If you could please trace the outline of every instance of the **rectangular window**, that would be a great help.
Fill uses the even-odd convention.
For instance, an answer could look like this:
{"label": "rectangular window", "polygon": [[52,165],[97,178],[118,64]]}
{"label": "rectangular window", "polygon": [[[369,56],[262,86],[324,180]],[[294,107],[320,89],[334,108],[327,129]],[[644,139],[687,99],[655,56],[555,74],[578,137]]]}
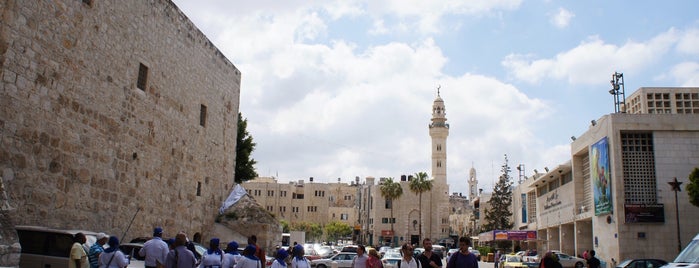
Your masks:
{"label": "rectangular window", "polygon": [[148,74],[148,67],[141,63],[139,65],[138,79],[137,82],[137,88],[138,88],[144,91],[146,90]]}
{"label": "rectangular window", "polygon": [[343,220],[348,220],[348,214],[344,213],[340,215],[340,219]]}
{"label": "rectangular window", "polygon": [[202,104],[200,110],[200,124],[202,127],[206,127],[207,111],[207,106]]}
{"label": "rectangular window", "polygon": [[389,199],[385,199],[385,209],[391,209],[392,207],[392,201]]}
{"label": "rectangular window", "polygon": [[202,185],[201,182],[197,182],[197,185],[196,196],[201,196],[201,189]]}
{"label": "rectangular window", "polygon": [[268,190],[267,192],[267,196],[272,197],[274,196],[274,191],[272,190]]}

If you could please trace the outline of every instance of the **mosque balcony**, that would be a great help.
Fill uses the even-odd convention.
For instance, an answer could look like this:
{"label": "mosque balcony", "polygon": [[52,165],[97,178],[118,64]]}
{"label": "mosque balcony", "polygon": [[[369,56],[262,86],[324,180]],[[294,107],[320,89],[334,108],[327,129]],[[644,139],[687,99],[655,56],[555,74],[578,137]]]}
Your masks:
{"label": "mosque balcony", "polygon": [[438,127],[442,127],[449,128],[449,124],[447,123],[440,122],[437,122],[429,124],[430,129],[431,128]]}

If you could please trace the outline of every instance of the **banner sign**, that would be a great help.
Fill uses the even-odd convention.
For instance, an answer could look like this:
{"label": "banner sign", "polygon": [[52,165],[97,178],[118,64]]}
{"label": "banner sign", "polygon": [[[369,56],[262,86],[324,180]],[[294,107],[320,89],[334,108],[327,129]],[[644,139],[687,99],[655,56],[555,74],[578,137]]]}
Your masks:
{"label": "banner sign", "polygon": [[625,223],[665,223],[664,210],[664,204],[624,204],[625,219]]}

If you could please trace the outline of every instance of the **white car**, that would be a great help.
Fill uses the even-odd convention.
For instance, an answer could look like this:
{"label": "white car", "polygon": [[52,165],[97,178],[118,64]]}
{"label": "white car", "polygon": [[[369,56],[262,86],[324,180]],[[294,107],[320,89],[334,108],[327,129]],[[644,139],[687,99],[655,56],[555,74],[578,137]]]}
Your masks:
{"label": "white car", "polygon": [[398,263],[401,261],[402,257],[399,252],[391,251],[387,251],[384,256],[381,260],[383,265],[383,268],[396,268],[398,267]]}
{"label": "white car", "polygon": [[562,267],[567,268],[580,268],[585,267],[585,265],[586,261],[584,259],[576,257],[562,253],[559,251],[551,251],[555,254],[556,254]]}
{"label": "white car", "polygon": [[332,267],[332,262],[337,262],[337,268],[351,268],[353,260],[357,254],[350,252],[341,252],[330,258],[313,260],[310,263],[311,267],[316,268],[327,268]]}

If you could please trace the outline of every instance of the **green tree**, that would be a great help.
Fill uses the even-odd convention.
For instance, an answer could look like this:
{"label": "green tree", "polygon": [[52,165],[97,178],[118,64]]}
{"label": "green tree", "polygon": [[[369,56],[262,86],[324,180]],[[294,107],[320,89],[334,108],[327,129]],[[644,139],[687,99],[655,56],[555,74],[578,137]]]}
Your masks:
{"label": "green tree", "polygon": [[699,207],[699,168],[695,168],[690,174],[688,178],[689,182],[686,186],[686,190],[689,196],[690,203],[694,205],[695,206]]}
{"label": "green tree", "polygon": [[[323,233],[323,229],[320,225],[316,223],[304,222],[295,222],[291,223],[290,230],[293,231],[304,231],[306,239],[304,242],[316,241],[321,240]],[[304,243],[299,241],[298,241],[300,243]]]}
{"label": "green tree", "polygon": [[[403,193],[402,187],[399,182],[394,182],[392,177],[384,179],[386,180],[381,184],[379,189],[381,194],[387,201],[390,205],[391,212],[389,220],[391,224],[391,233],[394,234],[394,228],[393,211],[394,205],[393,201],[399,198]],[[393,241],[393,236],[391,240],[395,246],[397,241]]]}
{"label": "green tree", "polygon": [[334,221],[329,223],[325,226],[325,232],[327,236],[327,240],[331,241],[335,241],[342,238],[349,236],[352,234],[352,228],[349,224],[338,221]]}
{"label": "green tree", "polygon": [[432,182],[428,177],[427,173],[423,172],[416,173],[414,178],[412,178],[409,184],[410,191],[419,195],[419,209],[420,207],[419,214],[420,219],[419,222],[419,239],[422,240],[422,214],[421,197],[423,192],[431,191],[432,187]]}
{"label": "green tree", "polygon": [[499,178],[498,182],[495,184],[492,196],[487,202],[489,204],[489,208],[485,210],[484,224],[483,228],[488,231],[495,230],[509,230],[514,226],[510,221],[512,205],[512,187],[513,183],[509,174],[511,170],[508,164],[507,154],[505,156],[505,162],[501,169],[502,174]]}
{"label": "green tree", "polygon": [[242,113],[238,113],[238,127],[236,147],[236,160],[234,181],[237,183],[241,183],[256,178],[258,175],[254,167],[256,161],[250,157],[256,145],[253,141],[252,137],[247,130],[247,119],[243,119]]}
{"label": "green tree", "polygon": [[284,220],[280,220],[280,224],[282,227],[282,232],[285,233],[289,233],[290,229],[290,226],[288,221]]}

